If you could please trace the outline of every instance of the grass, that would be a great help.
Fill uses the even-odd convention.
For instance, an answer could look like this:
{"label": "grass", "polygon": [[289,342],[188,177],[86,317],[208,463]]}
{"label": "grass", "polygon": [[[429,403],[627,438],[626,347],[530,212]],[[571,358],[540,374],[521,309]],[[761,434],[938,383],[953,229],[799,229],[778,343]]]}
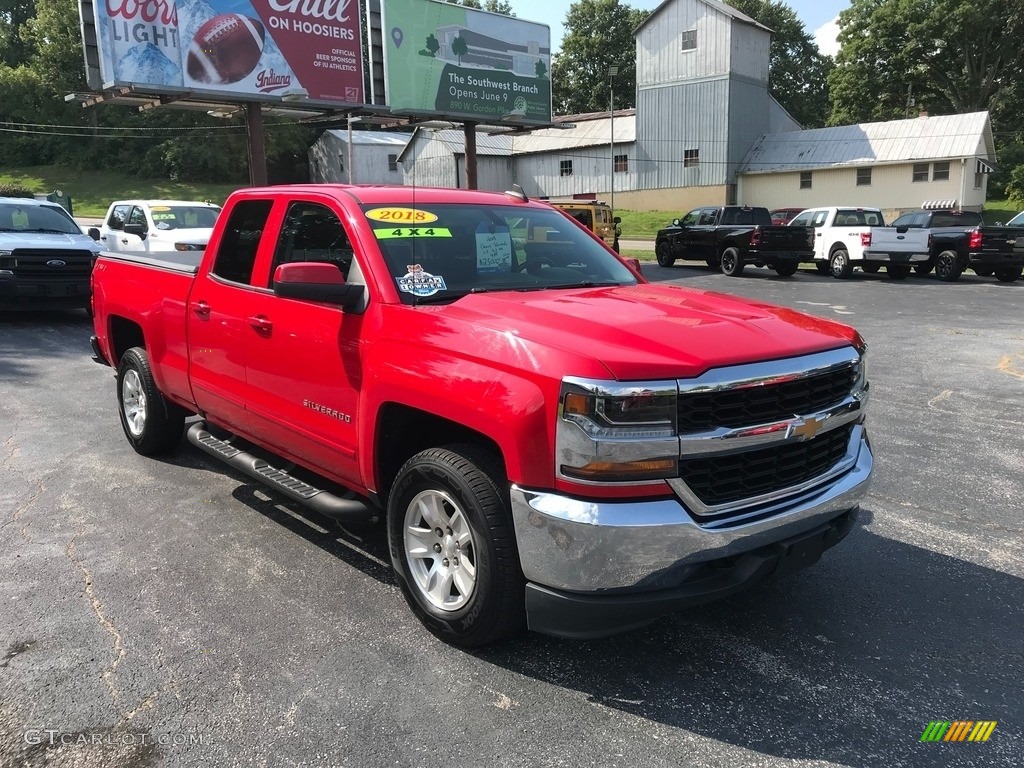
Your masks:
{"label": "grass", "polygon": [[622,238],[627,239],[654,239],[658,231],[671,223],[672,219],[682,216],[685,211],[635,211],[618,209],[614,213],[621,218]]}
{"label": "grass", "polygon": [[1004,224],[1024,207],[1016,203],[1006,200],[990,200],[985,203],[983,214],[983,220],[987,223],[991,223],[1000,222]]}
{"label": "grass", "polygon": [[0,183],[11,183],[26,187],[36,193],[47,194],[59,189],[71,197],[74,216],[102,217],[113,200],[133,198],[157,199],[210,200],[219,204],[223,203],[228,194],[243,185],[235,184],[191,183],[180,183],[165,179],[139,179],[112,172],[71,170],[54,166],[33,167],[0,169]]}

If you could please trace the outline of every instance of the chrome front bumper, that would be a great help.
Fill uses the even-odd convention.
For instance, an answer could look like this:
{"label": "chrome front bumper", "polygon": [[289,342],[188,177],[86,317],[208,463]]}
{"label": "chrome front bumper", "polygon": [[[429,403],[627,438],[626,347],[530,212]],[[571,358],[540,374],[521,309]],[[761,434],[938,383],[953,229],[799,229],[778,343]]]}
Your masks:
{"label": "chrome front bumper", "polygon": [[739,520],[728,519],[702,523],[679,499],[633,502],[606,502],[584,501],[550,493],[530,491],[513,485],[511,491],[513,517],[523,573],[531,584],[564,592],[622,596],[676,588],[687,581],[703,564],[739,556],[803,534],[856,508],[868,491],[874,459],[864,425],[856,425],[849,441],[856,460],[845,474],[770,503]]}

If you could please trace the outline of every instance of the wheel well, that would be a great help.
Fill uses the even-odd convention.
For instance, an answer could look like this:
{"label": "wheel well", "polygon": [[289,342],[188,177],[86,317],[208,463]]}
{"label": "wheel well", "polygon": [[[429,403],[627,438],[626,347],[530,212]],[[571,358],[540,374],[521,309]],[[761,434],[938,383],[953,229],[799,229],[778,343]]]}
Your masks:
{"label": "wheel well", "polygon": [[375,455],[377,492],[382,500],[386,499],[399,469],[410,457],[428,448],[458,443],[469,443],[479,445],[492,452],[504,466],[503,456],[497,443],[484,434],[439,416],[397,403],[390,403],[382,406],[378,416]]}
{"label": "wheel well", "polygon": [[833,255],[837,250],[841,250],[848,251],[846,244],[841,242],[837,242],[832,245],[829,251],[829,256]]}
{"label": "wheel well", "polygon": [[145,347],[145,341],[142,329],[137,323],[117,316],[110,318],[110,346],[114,359],[110,361],[113,366],[117,367],[123,354],[132,347]]}

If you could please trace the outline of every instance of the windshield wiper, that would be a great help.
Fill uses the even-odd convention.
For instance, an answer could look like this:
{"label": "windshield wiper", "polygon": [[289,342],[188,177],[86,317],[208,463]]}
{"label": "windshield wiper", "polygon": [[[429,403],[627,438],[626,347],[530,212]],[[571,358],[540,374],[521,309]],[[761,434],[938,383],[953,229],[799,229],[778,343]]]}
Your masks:
{"label": "windshield wiper", "polygon": [[418,297],[414,297],[413,306],[453,302],[465,296],[465,293],[439,293],[428,296]]}
{"label": "windshield wiper", "polygon": [[64,234],[81,234],[78,232],[71,232],[67,231],[48,228],[30,228],[19,231],[26,232],[43,233]]}
{"label": "windshield wiper", "polygon": [[579,282],[542,286],[543,288],[550,289],[590,288],[591,287],[613,287],[623,285],[616,281],[610,281],[600,282],[589,280],[584,280]]}

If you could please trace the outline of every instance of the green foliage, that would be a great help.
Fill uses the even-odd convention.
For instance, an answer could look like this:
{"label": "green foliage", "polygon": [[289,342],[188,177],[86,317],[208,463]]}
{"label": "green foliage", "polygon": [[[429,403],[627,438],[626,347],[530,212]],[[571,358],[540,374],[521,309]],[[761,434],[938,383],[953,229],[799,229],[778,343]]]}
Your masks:
{"label": "green foliage", "polygon": [[635,9],[616,0],[577,0],[570,7],[565,20],[565,34],[560,52],[555,55],[552,66],[553,109],[556,114],[574,114],[609,111],[612,84],[608,73],[610,65],[617,65],[619,69],[614,81],[615,107],[619,109],[635,107],[636,75],[635,42],[634,31],[649,15],[650,11]]}
{"label": "green foliage", "polygon": [[547,68],[543,60],[537,60],[535,67],[535,71],[537,78],[542,79],[546,79],[547,75]]}
{"label": "green foliage", "polygon": [[510,3],[503,0],[486,0],[482,4],[480,0],[445,0],[448,4],[460,5],[467,8],[482,10],[509,16],[516,16],[512,11]]}
{"label": "green foliage", "polygon": [[832,67],[832,58],[820,53],[812,36],[805,28],[793,9],[779,0],[730,0],[729,4],[773,31],[770,53],[769,88],[771,95],[805,128],[823,127],[830,110],[827,79]]}
{"label": "green foliage", "polygon": [[617,209],[614,214],[622,218],[620,226],[622,231],[622,237],[626,239],[654,239],[658,231],[668,225],[675,218],[680,217],[687,211],[636,211]]}
{"label": "green foliage", "polygon": [[35,0],[0,0],[0,62],[4,62],[9,67],[14,68],[27,62],[31,51],[30,47],[21,37],[23,25],[34,16]]}
{"label": "green foliage", "polygon": [[829,122],[834,125],[908,117],[923,109],[933,114],[952,114],[989,110],[998,117],[1003,101],[1011,97],[1024,68],[1024,18],[1020,3],[995,0],[855,0],[839,17],[841,47],[828,80],[833,106]]}
{"label": "green foliage", "polygon": [[27,198],[34,198],[34,192],[27,187],[17,183],[9,182],[0,182],[0,197]]}
{"label": "green foliage", "polygon": [[436,57],[436,55],[440,49],[440,44],[435,35],[431,33],[426,37],[426,49],[431,57]]}
{"label": "green foliage", "polygon": [[461,57],[468,52],[468,45],[464,38],[459,34],[452,42],[451,50],[458,57],[461,65]]}

